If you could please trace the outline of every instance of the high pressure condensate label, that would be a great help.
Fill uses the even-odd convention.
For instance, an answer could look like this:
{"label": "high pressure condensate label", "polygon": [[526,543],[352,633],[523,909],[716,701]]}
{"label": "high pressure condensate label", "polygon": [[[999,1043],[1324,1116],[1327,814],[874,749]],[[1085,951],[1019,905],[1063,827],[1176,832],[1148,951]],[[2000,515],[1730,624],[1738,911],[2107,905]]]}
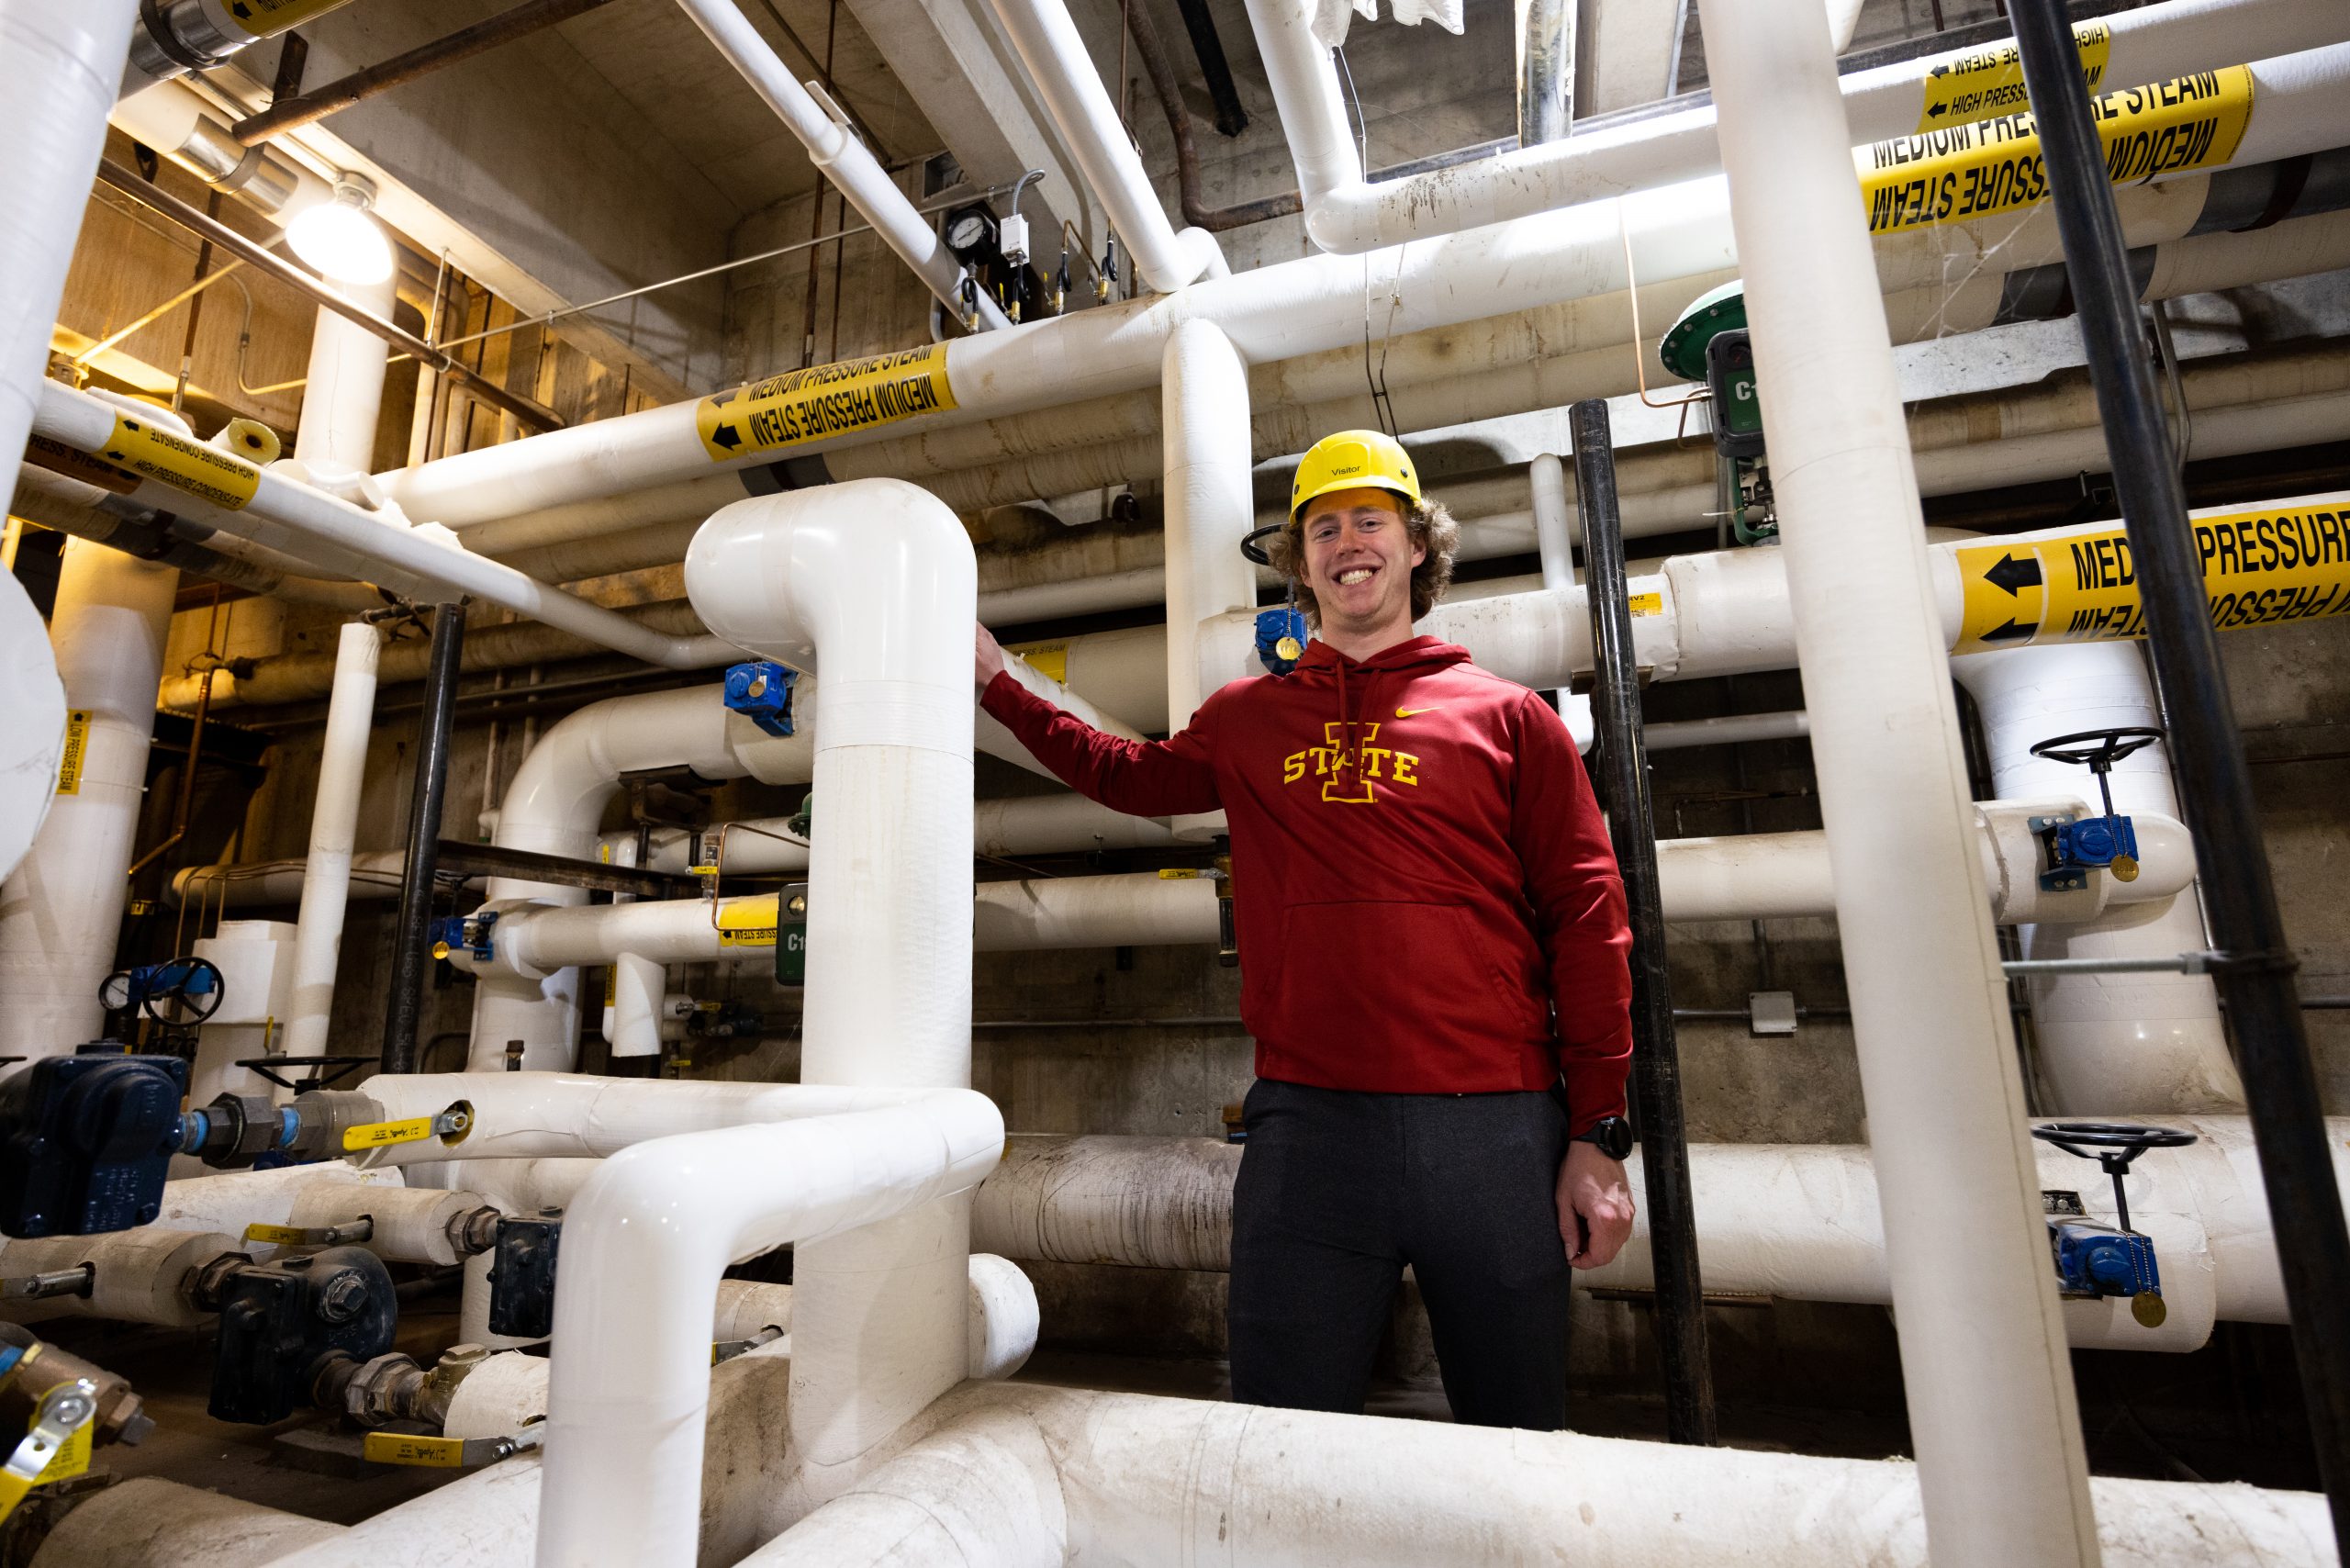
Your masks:
{"label": "high pressure condensate label", "polygon": [[724,462],[957,408],[946,369],[946,346],[937,343],[924,348],[789,372],[702,399],[697,409],[697,431],[712,461]]}
{"label": "high pressure condensate label", "polygon": [[[1925,77],[1918,133],[1922,134],[1995,116],[2023,113],[2029,106],[2018,47],[2010,39],[1963,53],[1930,68]],[[2111,29],[2103,20],[2076,23],[2072,30],[2085,84],[2094,95],[2103,78],[2110,53]]]}
{"label": "high pressure condensate label", "polygon": [[[2020,209],[2047,199],[2049,187],[2033,118],[2026,112],[1872,144],[1854,152],[1873,233],[1885,233]],[[2234,156],[2253,112],[2254,79],[2248,67],[2239,65],[2107,95],[2091,101],[2109,176],[2116,185],[2216,167]]]}
{"label": "high pressure condensate label", "polygon": [[[2123,529],[2050,539],[1975,545],[1954,552],[1962,580],[1963,621],[1953,654],[2041,644],[2135,639],[2145,633],[2136,564]],[[2279,508],[2194,519],[2190,524],[2199,552],[2207,602],[2215,626],[2222,631],[2337,616],[2350,610],[2350,497],[2336,497]]]}

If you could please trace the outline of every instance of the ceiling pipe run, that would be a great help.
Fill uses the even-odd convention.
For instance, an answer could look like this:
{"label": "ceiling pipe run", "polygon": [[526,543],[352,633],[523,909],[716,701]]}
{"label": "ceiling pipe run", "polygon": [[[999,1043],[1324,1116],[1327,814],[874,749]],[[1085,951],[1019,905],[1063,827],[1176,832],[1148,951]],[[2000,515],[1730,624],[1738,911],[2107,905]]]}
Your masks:
{"label": "ceiling pipe run", "polygon": [[[1307,233],[1322,250],[1346,255],[1434,238],[1710,174],[1723,166],[1715,105],[1680,110],[1416,177],[1373,185],[1365,181],[1331,54],[1312,34],[1305,11],[1279,0],[1250,0],[1249,14],[1304,198]],[[2159,82],[2220,64],[2263,60],[2340,43],[2345,35],[2342,17],[2292,0],[2169,0],[2090,24],[2110,39],[2085,51],[2101,57],[2100,92]],[[1837,84],[1852,140],[1865,143],[1932,132],[2024,108],[2019,84],[1968,62],[1993,52],[1976,49],[1909,61],[1841,77]]]}
{"label": "ceiling pipe run", "polygon": [[815,165],[950,313],[979,330],[998,330],[1010,323],[996,301],[976,287],[968,304],[963,296],[968,274],[934,230],[885,171],[828,95],[822,105],[793,75],[732,0],[677,0],[688,16],[806,148]]}

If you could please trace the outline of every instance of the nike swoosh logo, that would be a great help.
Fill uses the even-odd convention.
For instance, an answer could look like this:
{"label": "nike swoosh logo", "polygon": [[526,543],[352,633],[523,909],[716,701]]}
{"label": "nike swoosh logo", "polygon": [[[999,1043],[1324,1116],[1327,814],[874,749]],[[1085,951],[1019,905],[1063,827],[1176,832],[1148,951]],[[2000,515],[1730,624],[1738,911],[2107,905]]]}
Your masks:
{"label": "nike swoosh logo", "polygon": [[1395,711],[1395,718],[1403,719],[1431,711],[1441,711],[1435,707],[1414,710],[1404,709],[1399,707]]}

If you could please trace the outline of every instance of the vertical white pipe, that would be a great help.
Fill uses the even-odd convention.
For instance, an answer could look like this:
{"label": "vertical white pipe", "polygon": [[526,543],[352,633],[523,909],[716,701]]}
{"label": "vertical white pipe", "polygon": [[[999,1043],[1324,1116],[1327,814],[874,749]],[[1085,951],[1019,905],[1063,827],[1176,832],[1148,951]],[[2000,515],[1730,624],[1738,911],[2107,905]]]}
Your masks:
{"label": "vertical white pipe", "polygon": [[[384,339],[322,308],[318,310],[293,455],[303,464],[343,471],[372,472],[389,345]],[[352,298],[387,320],[396,307],[396,273],[376,286],[344,286]]]}
{"label": "vertical white pipe", "polygon": [[1291,0],[1248,0],[1248,10],[1283,133],[1289,145],[1310,226],[1313,212],[1331,192],[1360,185],[1365,176],[1360,156],[1347,114],[1328,50],[1311,33],[1308,8]]}
{"label": "vertical white pipe", "polygon": [[[1529,462],[1528,472],[1543,586],[1545,589],[1572,588],[1576,584],[1572,550],[1570,499],[1564,464],[1557,454],[1539,454]],[[1561,687],[1553,693],[1560,711],[1580,750],[1588,750],[1596,735],[1589,697]]]}
{"label": "vertical white pipe", "polygon": [[610,1053],[612,1058],[657,1056],[660,1051],[660,1013],[666,991],[666,969],[661,962],[627,952],[618,956],[611,966],[613,991]]}
{"label": "vertical white pipe", "polygon": [[1062,0],[990,0],[991,7],[1094,193],[1126,243],[1139,274],[1151,288],[1169,294],[1201,276],[1216,249],[1213,236],[1200,230],[1190,243],[1176,234]]}
{"label": "vertical white pipe", "polygon": [[36,843],[0,890],[0,1054],[37,1057],[67,1053],[97,1036],[104,1019],[96,991],[113,965],[146,773],[161,666],[179,574],[89,542],[74,538],[66,544],[50,635],[69,710],[88,714],[76,789],[56,798]]}
{"label": "vertical white pipe", "polygon": [[[2042,1070],[2055,1098],[2046,1113],[2075,1117],[2243,1111],[2243,1091],[2222,1031],[2214,987],[2209,976],[2174,973],[2115,973],[2032,977],[2030,988]],[[2056,735],[2118,727],[2160,727],[2161,714],[2140,648],[2134,644],[2101,643],[2031,647],[1954,658],[1951,666],[1978,705],[1997,795],[2014,800],[2076,794],[2093,810],[2101,809],[2095,780],[2086,768],[2033,757],[2029,747]],[[2165,958],[2208,946],[2192,890],[2158,902],[2118,905],[2087,924],[2024,926],[2020,932],[2026,958]],[[2159,743],[2115,765],[2110,788],[2117,811],[2178,815],[2166,749]]]}
{"label": "vertical white pipe", "polygon": [[[976,612],[976,560],[953,511],[926,492],[899,480],[869,479],[738,502],[718,512],[697,536],[685,564],[688,596],[711,630],[747,648],[818,672],[813,784],[820,812],[811,855],[802,1083],[967,1088],[970,1070],[973,721],[967,630]],[[796,1251],[790,1436],[809,1497],[821,1502],[854,1481],[878,1445],[968,1372],[965,1320],[969,1201],[961,1195]]]}
{"label": "vertical white pipe", "polygon": [[1256,608],[1254,569],[1238,547],[1256,524],[1251,481],[1252,460],[1247,364],[1219,327],[1203,319],[1182,322],[1169,338],[1163,355],[1162,387],[1169,732],[1182,730],[1208,690],[1203,669],[1200,624],[1209,619]]}
{"label": "vertical white pipe", "polygon": [[1938,1568],[2089,1568],[2099,1560],[2065,1339],[2053,1281],[2006,999],[1987,905],[1907,430],[1823,10],[1817,0],[1700,0],[1780,510],[1785,564],[1812,731],[1870,1133],[1883,1202],[1890,1275],[1930,1550]]}
{"label": "vertical white pipe", "polygon": [[375,626],[353,621],[341,628],[332,688],[323,737],[295,945],[290,1011],[284,1035],[285,1055],[324,1055],[350,884],[350,875],[374,713],[380,642]]}
{"label": "vertical white pipe", "polygon": [[28,438],[59,306],[138,12],[138,0],[0,0],[0,102],[6,103],[15,143],[0,174],[0,460],[12,474]]}
{"label": "vertical white pipe", "polygon": [[[940,301],[959,315],[964,270],[934,230],[850,128],[826,112],[793,75],[732,0],[678,0],[687,14],[808,150],[812,161]],[[982,290],[977,298],[981,327],[1001,328],[1010,323],[1001,308]]]}

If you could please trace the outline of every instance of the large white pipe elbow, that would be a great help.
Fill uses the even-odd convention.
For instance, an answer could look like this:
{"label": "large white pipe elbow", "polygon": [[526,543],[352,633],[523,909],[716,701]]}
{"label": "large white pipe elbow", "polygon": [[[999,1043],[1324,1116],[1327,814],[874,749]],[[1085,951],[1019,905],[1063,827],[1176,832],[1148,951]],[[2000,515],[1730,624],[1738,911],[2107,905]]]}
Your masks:
{"label": "large white pipe elbow", "polygon": [[[932,1206],[973,1189],[993,1167],[1002,1148],[1002,1118],[985,1095],[950,1089],[906,1107],[686,1135],[641,1146],[610,1158],[576,1197],[565,1220],[565,1269],[558,1280],[541,1525],[536,1559],[539,1568],[627,1563],[635,1568],[689,1568],[697,1562],[704,1428],[710,1381],[708,1341],[721,1272],[731,1261],[789,1243],[798,1249]],[[968,1370],[966,1292],[950,1292],[956,1382]],[[808,1356],[805,1282],[795,1286],[795,1366]]]}

